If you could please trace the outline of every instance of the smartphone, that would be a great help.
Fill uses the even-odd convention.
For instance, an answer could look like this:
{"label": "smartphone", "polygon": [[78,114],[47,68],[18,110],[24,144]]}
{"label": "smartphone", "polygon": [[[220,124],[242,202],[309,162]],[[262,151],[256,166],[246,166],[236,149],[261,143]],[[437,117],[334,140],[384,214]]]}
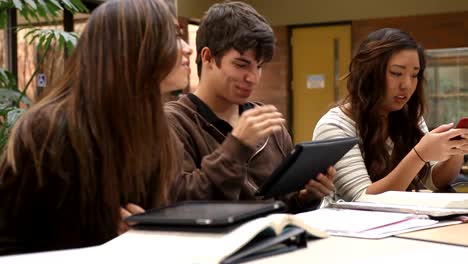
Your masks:
{"label": "smartphone", "polygon": [[[468,128],[468,117],[462,117],[458,122],[456,126],[456,128]],[[462,139],[462,137],[461,136],[457,136],[457,137],[451,139],[454,140]]]}
{"label": "smartphone", "polygon": [[468,128],[468,117],[465,117],[461,118],[457,124],[456,128]]}

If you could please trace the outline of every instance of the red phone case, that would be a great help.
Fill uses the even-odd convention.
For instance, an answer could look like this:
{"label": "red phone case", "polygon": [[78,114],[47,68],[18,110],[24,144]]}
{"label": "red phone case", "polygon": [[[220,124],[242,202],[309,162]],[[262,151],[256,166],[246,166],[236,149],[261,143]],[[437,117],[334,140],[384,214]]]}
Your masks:
{"label": "red phone case", "polygon": [[[468,117],[465,117],[461,118],[457,124],[456,128],[468,128]],[[452,140],[455,140],[462,139],[461,135],[456,137],[452,138]]]}
{"label": "red phone case", "polygon": [[468,117],[464,117],[460,119],[456,127],[457,128],[468,128]]}

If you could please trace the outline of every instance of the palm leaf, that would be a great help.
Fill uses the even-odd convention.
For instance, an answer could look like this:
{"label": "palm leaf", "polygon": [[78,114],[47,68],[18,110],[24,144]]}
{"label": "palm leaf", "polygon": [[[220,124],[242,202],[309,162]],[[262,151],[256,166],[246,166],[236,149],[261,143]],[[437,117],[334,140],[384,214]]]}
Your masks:
{"label": "palm leaf", "polygon": [[0,88],[17,89],[17,84],[16,77],[11,73],[1,68],[0,69]]}
{"label": "palm leaf", "polygon": [[6,109],[10,107],[14,107],[17,103],[18,99],[21,98],[21,102],[29,106],[32,104],[31,100],[25,96],[22,96],[22,93],[14,89],[0,88],[0,108],[2,109]]}
{"label": "palm leaf", "polygon": [[58,41],[59,46],[61,47],[65,46],[70,47],[75,47],[78,39],[78,35],[74,32],[67,32],[62,30],[50,29],[40,29],[37,28],[29,30],[25,35],[25,38],[32,38],[29,42],[31,44],[39,38],[39,42],[37,45],[38,48],[44,51],[48,50],[49,47],[52,41]]}
{"label": "palm leaf", "polygon": [[15,108],[7,113],[7,117],[6,122],[8,126],[8,127],[12,127],[26,110],[22,108]]}
{"label": "palm leaf", "polygon": [[28,5],[34,9],[37,9],[37,6],[33,0],[25,0],[25,1]]}
{"label": "palm leaf", "polygon": [[72,4],[80,11],[78,12],[89,12],[89,11],[85,5],[83,4],[81,0],[71,0]]}
{"label": "palm leaf", "polygon": [[[7,20],[7,12],[10,7],[10,4],[7,2],[0,2],[0,27],[1,29],[5,28]],[[4,0],[0,0],[1,1],[6,1]]]}
{"label": "palm leaf", "polygon": [[42,21],[45,20],[48,22],[54,21],[54,18],[59,18],[62,14],[60,11],[64,10],[64,8],[74,14],[80,12],[84,13],[88,13],[89,11],[85,5],[83,4],[82,0],[0,0],[0,28],[4,28],[6,24],[7,14],[7,10],[10,8],[16,8],[21,16],[29,23]]}
{"label": "palm leaf", "polygon": [[13,0],[13,3],[16,9],[22,10],[23,9],[23,5],[21,1],[19,0]]}
{"label": "palm leaf", "polygon": [[63,10],[62,4],[61,6],[60,3],[56,0],[50,0],[46,3],[54,5],[55,7],[61,10]]}
{"label": "palm leaf", "polygon": [[[59,15],[59,11],[62,11],[63,9],[60,5],[60,8],[58,7],[54,4],[48,1],[48,2],[45,3],[46,8],[47,6],[48,12],[50,12],[51,13],[53,17],[58,17]],[[40,0],[38,1],[42,2],[44,1]]]}
{"label": "palm leaf", "polygon": [[71,12],[74,13],[79,12],[79,9],[69,0],[62,0],[62,2],[65,8]]}
{"label": "palm leaf", "polygon": [[7,13],[10,8],[15,8],[15,7],[11,1],[12,0],[0,0],[0,29],[1,29],[5,28],[8,16]]}

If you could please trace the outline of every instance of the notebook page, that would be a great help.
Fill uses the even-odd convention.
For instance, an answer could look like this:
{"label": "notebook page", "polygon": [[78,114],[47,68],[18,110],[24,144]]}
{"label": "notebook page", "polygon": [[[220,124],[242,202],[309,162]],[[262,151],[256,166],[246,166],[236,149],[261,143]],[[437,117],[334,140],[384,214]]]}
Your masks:
{"label": "notebook page", "polygon": [[357,233],[400,222],[409,219],[419,217],[413,214],[386,212],[370,211],[345,209],[326,208],[295,215],[300,218],[308,224],[312,226],[332,233],[336,232],[341,233]]}
{"label": "notebook page", "polygon": [[449,225],[460,224],[462,221],[439,221],[430,219],[426,219],[412,218],[394,225],[391,225],[380,228],[370,230],[360,233],[363,237],[372,238],[381,238],[403,233],[430,228],[445,226]]}
{"label": "notebook page", "polygon": [[390,204],[401,205],[426,207],[441,208],[449,208],[468,209],[468,193],[442,193],[420,192],[391,191],[388,191],[383,193],[375,195],[368,195],[370,194],[363,195],[356,201],[361,202],[366,202],[380,204]]}

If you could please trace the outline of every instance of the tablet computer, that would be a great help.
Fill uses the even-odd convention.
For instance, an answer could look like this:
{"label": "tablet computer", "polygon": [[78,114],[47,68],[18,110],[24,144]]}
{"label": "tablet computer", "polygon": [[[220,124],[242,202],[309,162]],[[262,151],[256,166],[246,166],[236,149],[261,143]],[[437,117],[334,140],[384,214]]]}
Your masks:
{"label": "tablet computer", "polygon": [[314,178],[320,173],[325,173],[328,167],[332,166],[342,158],[352,147],[358,143],[357,138],[353,137],[343,138],[328,140],[306,142],[297,144],[291,152],[283,161],[266,181],[258,190],[256,194],[266,199],[279,196],[284,195],[301,190],[309,180]]}
{"label": "tablet computer", "polygon": [[285,211],[285,204],[280,201],[187,201],[174,204],[167,207],[149,210],[143,213],[133,215],[125,219],[125,221],[147,226],[188,227],[220,227],[233,225],[262,216],[272,213]]}

